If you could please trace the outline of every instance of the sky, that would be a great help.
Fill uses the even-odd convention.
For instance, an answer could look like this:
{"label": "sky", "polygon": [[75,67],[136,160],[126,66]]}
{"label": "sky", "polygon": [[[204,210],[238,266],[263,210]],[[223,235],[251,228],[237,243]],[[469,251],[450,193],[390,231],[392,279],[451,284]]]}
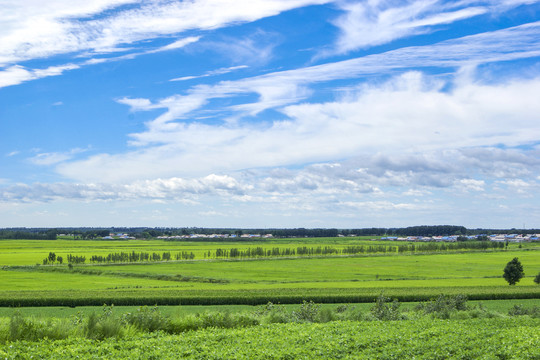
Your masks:
{"label": "sky", "polygon": [[184,0],[85,0],[0,0],[0,227],[137,226],[159,227],[328,228],[401,227],[417,225],[461,225],[470,228],[540,228],[540,1],[532,0]]}

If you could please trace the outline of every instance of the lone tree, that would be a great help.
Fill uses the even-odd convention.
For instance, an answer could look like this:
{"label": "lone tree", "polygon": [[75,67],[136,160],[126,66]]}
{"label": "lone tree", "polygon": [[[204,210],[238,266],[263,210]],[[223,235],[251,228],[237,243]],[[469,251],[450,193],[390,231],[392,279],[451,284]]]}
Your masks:
{"label": "lone tree", "polygon": [[536,276],[534,280],[535,283],[539,285],[540,285],[540,271]]}
{"label": "lone tree", "polygon": [[524,275],[523,267],[521,263],[519,261],[517,257],[512,260],[508,262],[504,270],[503,276],[507,282],[511,285],[515,285]]}

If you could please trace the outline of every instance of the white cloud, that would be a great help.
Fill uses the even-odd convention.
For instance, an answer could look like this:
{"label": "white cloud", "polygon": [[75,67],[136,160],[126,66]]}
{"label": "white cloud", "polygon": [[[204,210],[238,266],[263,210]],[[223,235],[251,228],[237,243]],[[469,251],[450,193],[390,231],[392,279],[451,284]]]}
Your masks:
{"label": "white cloud", "polygon": [[12,66],[0,72],[0,88],[19,84],[28,81],[53,76],[61,75],[65,71],[71,70],[79,68],[79,66],[74,64],[65,64],[67,65],[53,66],[43,69],[28,69],[19,65]]}
{"label": "white cloud", "polygon": [[467,179],[460,179],[456,185],[464,191],[477,191],[481,192],[485,190],[485,181],[483,180]]}
{"label": "white cloud", "polygon": [[83,153],[89,149],[76,148],[66,152],[59,152],[41,153],[34,156],[28,159],[32,163],[38,165],[48,166],[60,163],[71,159],[77,154]]}
{"label": "white cloud", "polygon": [[342,32],[334,51],[338,53],[345,53],[352,50],[388,43],[394,40],[414,35],[433,31],[432,27],[437,25],[446,24],[483,14],[489,11],[484,7],[469,7],[461,9],[448,9],[448,5],[436,0],[407,1],[398,3],[379,0],[374,1],[352,2],[344,2],[341,7],[346,13],[335,20],[334,23]]}
{"label": "white cloud", "polygon": [[173,178],[142,181],[136,181],[128,184],[120,185],[97,183],[78,184],[70,183],[36,183],[31,185],[19,184],[0,189],[0,202],[25,202],[71,200],[91,201],[100,200],[119,200],[126,201],[140,199],[176,201],[185,201],[193,203],[193,199],[197,197],[211,194],[216,195],[225,195],[230,194],[241,195],[251,187],[241,184],[235,179],[229,176],[212,174],[205,177],[192,179]]}
{"label": "white cloud", "polygon": [[20,154],[20,151],[14,150],[16,151],[12,151],[6,154],[6,157],[12,157],[16,155]]}
{"label": "white cloud", "polygon": [[189,76],[185,76],[168,80],[171,81],[182,81],[213,76],[218,75],[226,74],[237,70],[248,68],[250,66],[244,65],[238,65],[240,66],[235,66],[217,69],[215,70],[209,71],[201,75]]}
{"label": "white cloud", "polygon": [[60,164],[58,170],[62,175],[83,181],[90,180],[121,181],[142,177],[201,176],[215,171],[226,172],[249,168],[279,166],[328,161],[338,158],[350,158],[363,153],[381,152],[392,154],[455,149],[502,144],[513,146],[536,141],[540,136],[537,120],[540,107],[536,94],[540,93],[540,78],[513,81],[501,84],[459,83],[449,92],[441,91],[441,84],[417,72],[410,72],[379,85],[365,86],[345,100],[316,104],[291,105],[281,110],[287,117],[264,124],[236,123],[213,124],[179,123],[172,120],[185,116],[207,99],[192,96],[168,98],[152,105],[140,100],[127,100],[134,108],[167,107],[167,112],[147,124],[148,131],[133,135],[136,144],[147,145],[134,151],[116,155],[95,155],[86,160]]}
{"label": "white cloud", "polygon": [[175,95],[148,106],[147,109],[164,108],[168,110],[164,115],[156,119],[151,131],[133,135],[134,144],[142,145],[162,140],[167,143],[172,125],[167,123],[167,130],[162,132],[160,128],[164,121],[168,122],[191,115],[211,99],[240,96],[254,93],[260,96],[256,102],[244,103],[232,106],[225,110],[234,112],[236,118],[247,115],[254,116],[269,108],[278,108],[305,100],[311,96],[312,90],[307,86],[334,80],[351,78],[419,67],[430,67],[469,68],[473,65],[534,57],[540,56],[540,42],[536,41],[540,33],[540,21],[512,28],[445,41],[430,46],[410,47],[338,62],[279,72],[233,81],[222,81],[213,86],[199,85],[192,88],[184,95]]}
{"label": "white cloud", "polygon": [[[302,6],[325,3],[329,0],[209,0],[144,2],[129,0],[91,0],[84,3],[61,0],[48,1],[46,5],[38,1],[6,1],[2,4],[4,10],[0,15],[0,26],[3,30],[0,36],[0,67],[30,59],[43,58],[55,55],[84,51],[109,52],[117,50],[120,45],[181,33],[187,30],[198,29],[209,30],[240,22],[249,22]],[[133,7],[121,8],[126,4],[133,4]],[[117,11],[103,12],[109,9]]]}

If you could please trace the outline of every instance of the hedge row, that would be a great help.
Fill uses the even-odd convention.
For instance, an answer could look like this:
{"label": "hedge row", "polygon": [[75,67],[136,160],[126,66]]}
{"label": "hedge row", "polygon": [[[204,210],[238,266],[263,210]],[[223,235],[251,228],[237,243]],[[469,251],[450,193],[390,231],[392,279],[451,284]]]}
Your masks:
{"label": "hedge row", "polygon": [[372,302],[383,291],[385,296],[397,299],[402,302],[425,301],[441,294],[448,295],[464,294],[471,300],[531,299],[540,299],[540,287],[529,286],[513,287],[507,287],[462,287],[418,288],[392,288],[338,289],[283,289],[261,290],[225,290],[221,291],[205,290],[197,290],[187,291],[163,289],[149,290],[126,290],[86,291],[59,291],[53,292],[35,291],[13,291],[0,294],[0,306],[7,307],[64,306],[100,306],[104,304],[110,304],[130,306],[153,305],[257,305],[269,303],[296,304],[305,301],[313,301],[317,303],[363,303]]}

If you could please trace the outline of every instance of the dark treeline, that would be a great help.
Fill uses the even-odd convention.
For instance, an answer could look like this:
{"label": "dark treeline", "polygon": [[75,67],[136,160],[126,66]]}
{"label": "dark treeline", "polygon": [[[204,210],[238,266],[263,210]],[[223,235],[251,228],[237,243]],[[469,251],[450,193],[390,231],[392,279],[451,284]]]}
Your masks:
{"label": "dark treeline", "polygon": [[263,235],[270,234],[275,238],[304,237],[336,237],[340,235],[345,236],[420,236],[485,235],[504,233],[525,234],[540,234],[540,229],[484,229],[480,228],[474,229],[468,229],[463,226],[447,225],[423,225],[399,228],[360,228],[352,229],[318,228],[311,229],[305,228],[272,228],[268,229],[246,228],[208,228],[190,227],[174,228],[170,227],[149,228],[145,227],[123,228],[116,227],[106,228],[7,228],[0,229],[0,239],[40,239],[55,240],[59,234],[71,235],[74,239],[98,239],[113,234],[125,234],[138,238],[152,238],[160,236],[178,236],[194,234],[210,235],[214,234],[235,235],[235,237],[227,239],[212,239],[212,241],[232,241],[245,240],[239,236],[246,234],[258,234]]}
{"label": "dark treeline", "polygon": [[19,239],[40,240],[57,240],[56,230],[52,229],[48,230],[33,231],[15,230],[0,230],[0,239]]}

